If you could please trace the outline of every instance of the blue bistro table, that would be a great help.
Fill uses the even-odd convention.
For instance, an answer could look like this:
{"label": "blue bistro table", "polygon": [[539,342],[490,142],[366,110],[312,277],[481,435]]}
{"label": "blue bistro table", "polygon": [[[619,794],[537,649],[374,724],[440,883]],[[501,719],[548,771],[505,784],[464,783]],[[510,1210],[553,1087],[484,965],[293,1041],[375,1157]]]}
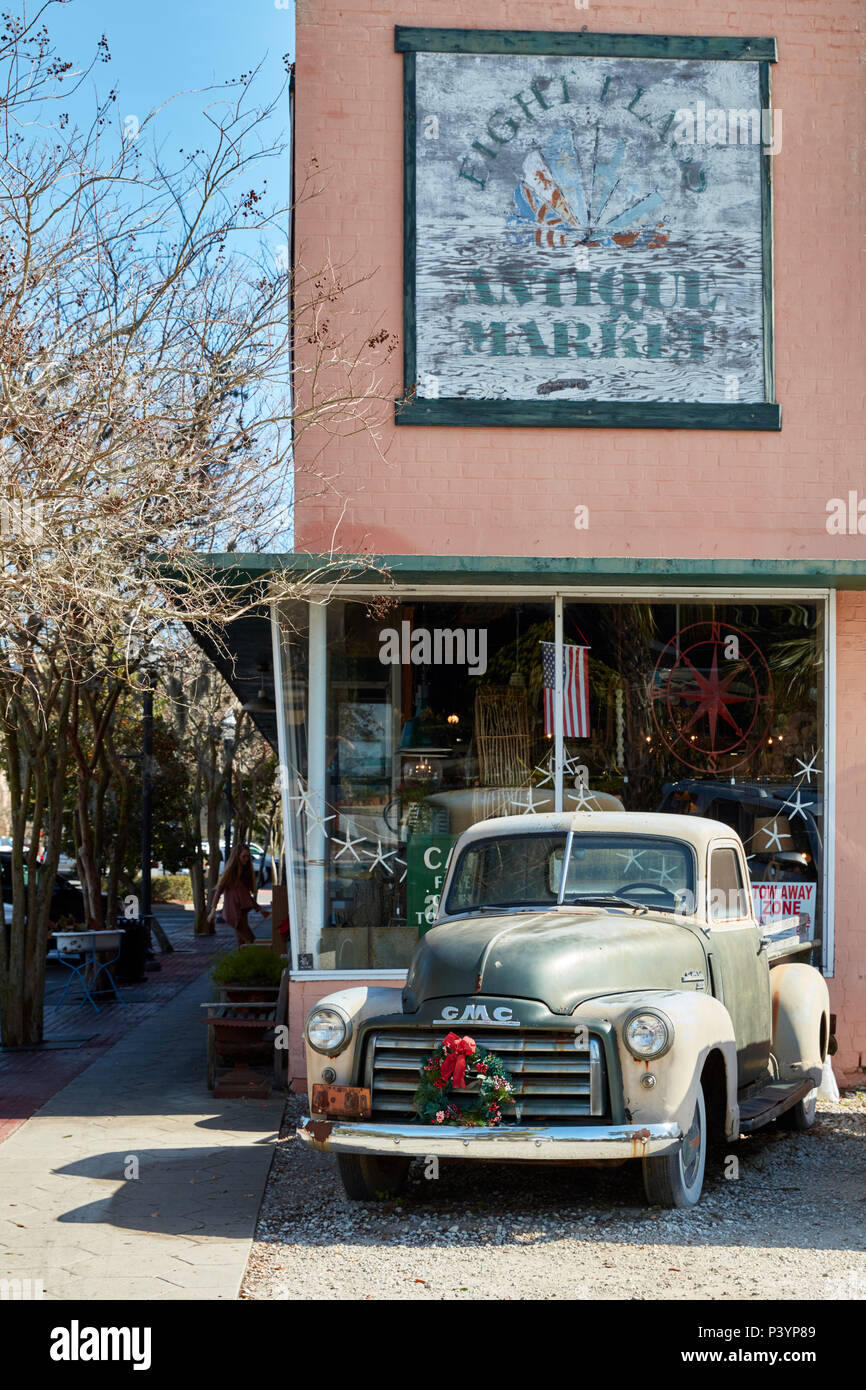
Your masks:
{"label": "blue bistro table", "polygon": [[[118,930],[81,930],[77,931],[57,931],[53,934],[57,945],[57,959],[71,972],[58,1002],[63,1005],[70,986],[77,977],[82,987],[84,996],[97,1013],[100,1008],[94,997],[100,976],[104,974],[115,998],[126,1008],[126,1003],[120,996],[110,969],[119,959],[123,932]],[[112,950],[116,953],[109,959],[99,961],[97,953],[104,954]]]}

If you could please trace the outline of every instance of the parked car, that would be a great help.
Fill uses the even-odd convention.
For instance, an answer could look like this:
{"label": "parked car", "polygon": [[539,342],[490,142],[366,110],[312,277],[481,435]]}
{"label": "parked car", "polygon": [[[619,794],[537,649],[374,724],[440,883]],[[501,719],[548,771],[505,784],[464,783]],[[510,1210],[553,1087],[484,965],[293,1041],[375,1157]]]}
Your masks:
{"label": "parked car", "polygon": [[[55,877],[49,910],[49,916],[52,927],[61,922],[68,922],[75,925],[83,925],[86,921],[86,914],[83,890],[79,881],[59,872]],[[0,883],[2,887],[4,920],[9,920],[11,911],[12,897],[12,860],[11,853],[0,850]],[[102,894],[102,909],[104,918],[107,907],[107,896]]]}
{"label": "parked car", "polygon": [[[248,842],[254,870],[256,874],[259,887],[265,887],[271,882],[273,875],[273,857],[269,852],[266,856],[262,846]],[[220,875],[224,870],[226,865],[225,846],[225,840],[220,839]]]}
{"label": "parked car", "polygon": [[[348,1196],[363,1200],[400,1187],[412,1156],[542,1162],[640,1160],[647,1200],[668,1207],[689,1207],[700,1199],[710,1137],[734,1139],[776,1119],[802,1130],[812,1125],[831,1025],[827,985],[807,960],[811,947],[798,916],[762,934],[754,917],[746,859],[740,838],[727,824],[699,817],[651,813],[579,812],[486,820],[463,833],[454,850],[433,928],[420,939],[403,989],[364,986],[341,989],[323,998],[305,1021],[305,1045],[311,1112],[297,1130],[304,1143],[335,1154]],[[453,1071],[434,1123],[420,1123],[416,1089],[443,1044],[470,1057],[481,1048],[501,1059],[515,1087],[500,1114],[468,1128],[446,1110],[446,1101],[463,1104]],[[477,1073],[465,1096],[484,1095],[484,1082]]]}

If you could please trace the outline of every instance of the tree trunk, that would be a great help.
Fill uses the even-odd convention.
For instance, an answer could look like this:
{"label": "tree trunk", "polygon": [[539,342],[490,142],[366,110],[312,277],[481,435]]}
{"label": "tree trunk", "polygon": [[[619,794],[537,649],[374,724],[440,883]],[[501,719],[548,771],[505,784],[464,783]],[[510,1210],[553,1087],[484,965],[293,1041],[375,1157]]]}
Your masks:
{"label": "tree trunk", "polygon": [[200,848],[193,857],[188,866],[192,888],[194,908],[194,935],[212,935],[215,931],[215,926],[208,918],[209,896],[205,880],[203,861],[203,855]]}
{"label": "tree trunk", "polygon": [[[72,690],[69,680],[54,683],[43,695],[36,725],[30,720],[19,696],[7,698],[3,730],[12,806],[12,892],[11,921],[0,927],[0,1029],[5,1046],[33,1045],[43,1040],[45,957],[49,933],[51,892],[56,877],[62,833],[63,798],[68,752],[66,729]],[[45,859],[37,876],[35,860],[44,821],[47,826]],[[28,819],[31,823],[27,883],[24,871],[24,849]],[[52,713],[59,701],[57,725],[53,727]]]}
{"label": "tree trunk", "polygon": [[217,773],[217,748],[216,741],[212,739],[211,744],[207,784],[206,818],[208,845],[208,866],[207,885],[209,900],[216,887],[220,876],[219,812],[225,778]]}
{"label": "tree trunk", "polygon": [[11,857],[12,898],[10,918],[2,927],[3,948],[0,952],[0,1025],[4,1045],[17,1046],[29,1041],[41,1041],[41,1028],[38,1036],[28,1037],[29,1030],[25,1027],[24,950],[26,928],[26,888],[24,870],[24,846],[29,796],[29,777],[23,760],[18,727],[15,723],[15,700],[10,700],[6,712],[5,739],[7,768],[11,800],[12,852]]}
{"label": "tree trunk", "polygon": [[118,791],[117,800],[117,830],[108,869],[106,918],[108,924],[113,924],[120,913],[119,884],[127,846],[129,825],[130,796],[129,791],[129,778],[121,760],[117,755],[112,738],[106,737],[105,755],[111,768]]}
{"label": "tree trunk", "polygon": [[88,930],[100,930],[102,926],[101,884],[95,852],[95,843],[89,814],[88,801],[89,779],[79,769],[77,780],[77,789],[75,815],[78,834],[78,861],[84,899]]}
{"label": "tree trunk", "polygon": [[[76,766],[76,796],[75,819],[77,831],[78,862],[89,929],[101,930],[104,926],[101,885],[103,804],[109,772],[103,756],[105,738],[117,695],[116,689],[106,702],[100,715],[93,698],[81,699],[76,689],[67,731]],[[80,713],[82,703],[86,703],[92,726],[93,750],[89,758],[84,752],[80,738]],[[95,782],[94,773],[98,766],[99,776]]]}

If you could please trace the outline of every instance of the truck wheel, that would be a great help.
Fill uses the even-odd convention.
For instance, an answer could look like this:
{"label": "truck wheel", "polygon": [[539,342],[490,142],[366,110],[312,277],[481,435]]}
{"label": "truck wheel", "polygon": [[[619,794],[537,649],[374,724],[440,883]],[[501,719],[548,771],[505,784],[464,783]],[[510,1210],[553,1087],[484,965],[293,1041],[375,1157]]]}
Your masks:
{"label": "truck wheel", "polygon": [[706,1109],[702,1086],[699,1084],[692,1123],[677,1152],[643,1158],[642,1163],[644,1188],[648,1203],[669,1208],[683,1208],[695,1205],[700,1198],[703,1185],[707,1145]]}
{"label": "truck wheel", "polygon": [[356,1201],[382,1200],[398,1194],[404,1187],[407,1179],[410,1162],[409,1158],[372,1155],[338,1154],[337,1162],[340,1175],[347,1197]]}
{"label": "truck wheel", "polygon": [[818,1091],[816,1087],[802,1099],[779,1116],[777,1122],[781,1128],[802,1132],[808,1131],[814,1123],[816,1115]]}

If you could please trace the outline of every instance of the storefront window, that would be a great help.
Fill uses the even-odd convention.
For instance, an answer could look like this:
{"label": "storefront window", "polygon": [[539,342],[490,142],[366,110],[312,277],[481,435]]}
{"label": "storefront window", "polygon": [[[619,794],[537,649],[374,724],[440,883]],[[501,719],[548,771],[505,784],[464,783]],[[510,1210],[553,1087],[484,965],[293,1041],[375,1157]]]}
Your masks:
{"label": "storefront window", "polygon": [[[552,599],[337,601],[284,615],[282,645],[290,825],[297,892],[297,958],[300,969],[361,970],[403,968],[435,916],[449,856],[460,832],[484,818],[555,810],[555,610]],[[563,604],[562,809],[663,811],[709,816],[733,827],[747,846],[756,907],[763,921],[803,913],[816,928],[822,914],[823,606],[816,602],[672,603],[569,599]]]}
{"label": "storefront window", "polygon": [[[566,738],[566,769],[576,760],[587,766],[592,783],[618,794],[628,810],[677,812],[704,816],[727,824],[740,835],[746,848],[758,920],[768,923],[803,913],[817,936],[823,912],[823,605],[815,602],[715,603],[594,603],[581,601],[564,605],[564,644],[587,644],[590,723],[585,739]],[[579,804],[580,788],[565,795],[564,805]]]}
{"label": "storefront window", "polygon": [[528,688],[520,653],[553,638],[553,604],[412,601],[375,614],[363,603],[339,602],[329,606],[327,641],[327,740],[325,800],[334,820],[329,826],[326,920],[318,952],[323,968],[382,968],[407,965],[419,936],[432,923],[450,850],[463,829],[487,816],[518,813],[531,803],[553,809],[552,779],[548,772],[545,788],[532,793],[551,751],[539,691]]}

